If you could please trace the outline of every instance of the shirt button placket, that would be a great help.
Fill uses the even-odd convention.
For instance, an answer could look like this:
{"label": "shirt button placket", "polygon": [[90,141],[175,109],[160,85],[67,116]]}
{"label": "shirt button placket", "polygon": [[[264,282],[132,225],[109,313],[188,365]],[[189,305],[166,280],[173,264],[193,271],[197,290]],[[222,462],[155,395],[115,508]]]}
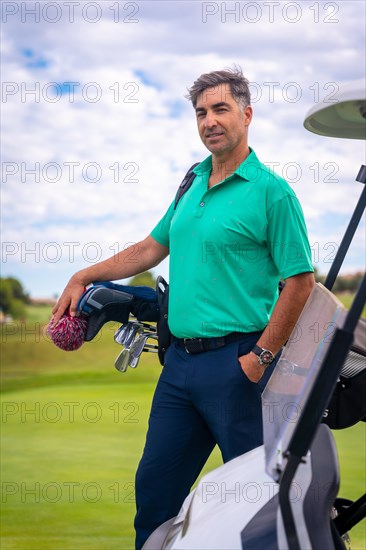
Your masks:
{"label": "shirt button placket", "polygon": [[195,217],[201,217],[205,211],[206,201],[203,199],[202,198],[198,204],[198,207],[196,208]]}

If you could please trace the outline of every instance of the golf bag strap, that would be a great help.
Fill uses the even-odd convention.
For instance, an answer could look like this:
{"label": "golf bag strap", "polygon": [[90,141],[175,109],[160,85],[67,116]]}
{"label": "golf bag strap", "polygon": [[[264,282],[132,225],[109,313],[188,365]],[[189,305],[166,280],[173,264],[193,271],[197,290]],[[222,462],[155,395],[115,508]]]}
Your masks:
{"label": "golf bag strap", "polygon": [[193,170],[199,163],[194,163],[189,169],[181,183],[177,191],[175,199],[174,210],[175,210],[181,198],[188,190],[191,186],[196,176],[196,175]]}
{"label": "golf bag strap", "polygon": [[161,365],[164,365],[164,361],[165,353],[171,342],[171,335],[168,323],[168,308],[169,286],[162,276],[158,276],[156,286],[159,310],[159,315],[157,323],[158,349],[158,355]]}

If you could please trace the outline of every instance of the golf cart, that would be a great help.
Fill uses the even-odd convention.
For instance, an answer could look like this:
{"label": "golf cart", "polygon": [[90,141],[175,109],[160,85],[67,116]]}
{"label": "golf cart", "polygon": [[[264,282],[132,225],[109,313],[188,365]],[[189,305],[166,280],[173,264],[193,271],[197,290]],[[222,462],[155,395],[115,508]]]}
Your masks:
{"label": "golf cart", "polygon": [[[145,543],[143,550],[196,549],[301,550],[305,549],[334,550],[345,549],[345,534],[366,516],[366,497],[364,493],[354,502],[339,498],[339,465],[331,429],[346,428],[366,418],[366,401],[364,397],[366,374],[366,336],[365,323],[361,316],[366,294],[366,274],[363,279],[348,312],[331,291],[366,205],[366,167],[362,166],[356,178],[364,188],[324,284],[316,284],[286,345],[262,396],[264,439],[263,445],[228,462],[204,476],[185,500],[178,515],[157,528]],[[165,317],[168,289],[164,280],[159,278],[157,291],[136,299],[136,293],[145,291],[138,286],[132,290],[112,283],[97,284],[87,291],[79,303],[79,311],[89,317],[88,331],[85,340],[92,339],[106,320],[119,320],[122,324],[114,339],[125,347],[116,361],[116,368],[124,373],[129,366],[135,368],[142,351],[161,351],[167,343],[155,343],[158,337],[154,322]],[[358,139],[365,139],[366,106],[365,89],[348,88],[339,94],[337,103],[315,106],[308,114],[304,124],[307,129],[321,135]]]}

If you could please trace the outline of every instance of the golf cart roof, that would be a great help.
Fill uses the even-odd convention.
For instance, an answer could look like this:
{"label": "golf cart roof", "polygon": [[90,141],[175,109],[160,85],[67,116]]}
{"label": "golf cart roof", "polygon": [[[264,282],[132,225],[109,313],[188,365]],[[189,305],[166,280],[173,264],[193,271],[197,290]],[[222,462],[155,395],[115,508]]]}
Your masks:
{"label": "golf cart roof", "polygon": [[353,139],[366,139],[366,81],[362,79],[341,86],[335,96],[327,97],[321,102],[312,107],[308,112],[305,118],[304,123],[305,128],[312,132],[323,136]]}

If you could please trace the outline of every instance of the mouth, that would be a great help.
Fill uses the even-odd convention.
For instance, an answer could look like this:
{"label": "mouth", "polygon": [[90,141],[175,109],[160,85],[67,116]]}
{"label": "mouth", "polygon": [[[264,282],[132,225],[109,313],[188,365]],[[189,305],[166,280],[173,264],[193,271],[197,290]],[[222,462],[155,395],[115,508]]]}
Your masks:
{"label": "mouth", "polygon": [[215,139],[223,135],[223,132],[211,132],[213,133],[206,134],[206,138],[209,139]]}

